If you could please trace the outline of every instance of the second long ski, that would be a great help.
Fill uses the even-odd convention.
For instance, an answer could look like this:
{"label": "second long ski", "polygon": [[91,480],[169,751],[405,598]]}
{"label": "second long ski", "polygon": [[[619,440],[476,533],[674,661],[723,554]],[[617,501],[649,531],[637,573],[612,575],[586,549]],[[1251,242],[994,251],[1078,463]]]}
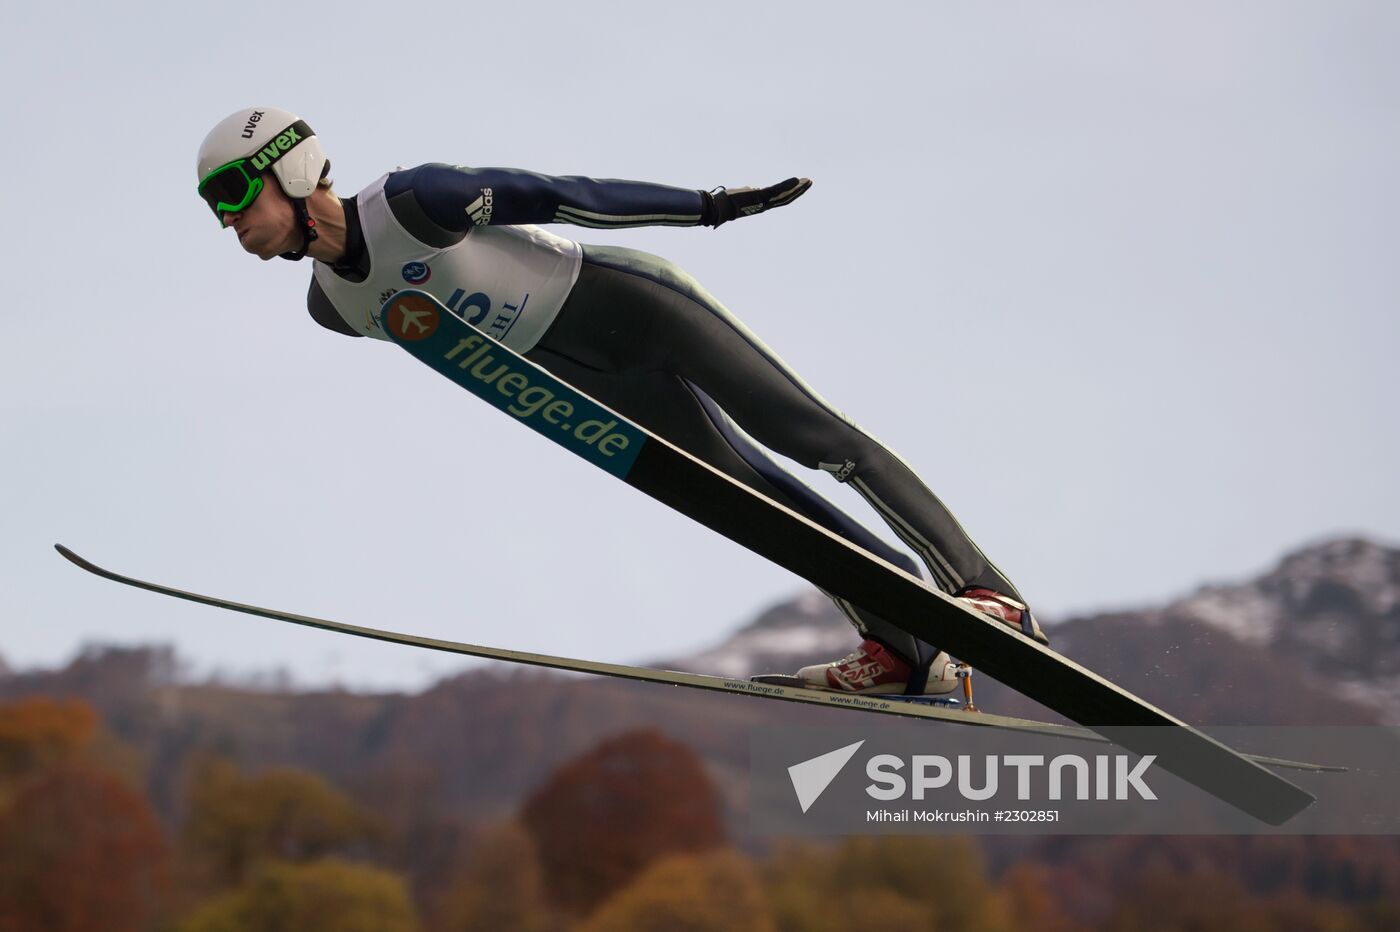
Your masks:
{"label": "second long ski", "polygon": [[1314,796],[1182,721],[1029,638],[962,605],[917,578],[855,546],[653,434],[493,340],[424,291],[405,288],[384,301],[376,320],[388,335],[414,357],[478,397],[635,488],[815,584],[864,607],[1044,705],[1139,754],[1155,754],[1159,766],[1266,823],[1280,825],[1313,803]]}

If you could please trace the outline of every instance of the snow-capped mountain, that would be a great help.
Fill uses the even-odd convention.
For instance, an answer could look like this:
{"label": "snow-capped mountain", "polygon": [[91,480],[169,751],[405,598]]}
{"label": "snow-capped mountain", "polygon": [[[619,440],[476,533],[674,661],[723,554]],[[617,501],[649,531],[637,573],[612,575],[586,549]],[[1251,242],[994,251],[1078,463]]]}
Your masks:
{"label": "snow-capped mountain", "polygon": [[745,677],[764,672],[792,672],[787,668],[841,657],[859,645],[859,638],[853,627],[835,607],[830,599],[814,590],[791,600],[774,605],[763,612],[752,622],[715,647],[679,660],[660,661],[656,665],[664,668],[689,670],[732,677]]}
{"label": "snow-capped mountain", "polygon": [[[1309,546],[1285,556],[1276,567],[1253,581],[1208,585],[1166,606],[1064,619],[1050,631],[1054,647],[1149,698],[1182,710],[1184,702],[1217,712],[1223,720],[1268,722],[1353,721],[1362,709],[1377,720],[1400,724],[1400,550],[1362,538],[1344,538]],[[720,645],[699,654],[663,663],[668,667],[734,676],[776,671],[789,672],[804,664],[836,659],[859,643],[851,626],[825,597],[812,592],[772,607]],[[1327,719],[1331,701],[1338,715]]]}
{"label": "snow-capped mountain", "polygon": [[1345,538],[1318,544],[1287,555],[1276,568],[1254,581],[1231,585],[1211,585],[1163,609],[1161,619],[1195,619],[1222,630],[1245,643],[1252,644],[1289,659],[1332,684],[1345,698],[1386,711],[1386,720],[1400,722],[1400,551],[1362,538]]}

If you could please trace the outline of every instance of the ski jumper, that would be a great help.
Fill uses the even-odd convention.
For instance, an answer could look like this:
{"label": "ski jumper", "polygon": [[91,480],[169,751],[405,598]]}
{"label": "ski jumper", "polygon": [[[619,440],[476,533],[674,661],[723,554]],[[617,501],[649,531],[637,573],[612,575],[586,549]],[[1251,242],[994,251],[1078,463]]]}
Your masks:
{"label": "ski jumper", "polygon": [[[343,334],[385,339],[372,315],[400,287],[424,289],[489,335],[596,399],[743,483],[873,554],[918,576],[917,564],[780,468],[756,443],[853,487],[921,560],[938,587],[951,594],[974,584],[1025,601],[1006,577],[986,558],[946,507],[905,462],[822,398],[694,279],[666,259],[631,249],[580,244],[533,226],[550,221],[597,228],[701,224],[704,192],[629,181],[547,176],[517,170],[429,164],[387,175],[343,203],[347,224],[347,255],[334,265],[316,261],[307,306],[317,323]],[[861,634],[881,642],[920,667],[940,652],[857,605],[832,597]]]}

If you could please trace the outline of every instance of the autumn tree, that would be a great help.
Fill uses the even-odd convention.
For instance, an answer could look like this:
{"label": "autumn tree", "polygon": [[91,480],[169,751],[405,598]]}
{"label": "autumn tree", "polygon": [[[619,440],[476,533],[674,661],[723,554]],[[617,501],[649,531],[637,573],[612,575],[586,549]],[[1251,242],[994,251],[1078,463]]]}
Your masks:
{"label": "autumn tree", "polygon": [[950,929],[998,932],[1012,928],[1006,902],[986,877],[979,850],[969,838],[960,837],[877,836],[850,838],[831,850],[812,845],[790,846],[776,854],[766,868],[765,879],[778,928],[784,932],[847,932],[853,910],[870,926],[897,927],[914,932],[945,932]]}
{"label": "autumn tree", "polygon": [[0,816],[0,932],[129,932],[147,929],[161,912],[167,887],[168,846],[145,798],[111,775],[87,766],[69,765],[45,769],[21,784]]}
{"label": "autumn tree", "polygon": [[[721,849],[702,854],[674,855],[655,862],[632,882],[601,904],[576,932],[729,932],[738,928],[750,932],[778,932],[754,864],[736,851]],[[853,927],[848,915],[845,929]]]}
{"label": "autumn tree", "polygon": [[1056,874],[1042,865],[1032,862],[1024,861],[1011,865],[1001,877],[997,885],[1003,896],[1013,928],[1027,932],[1087,932],[1087,927],[1077,922],[1067,913],[1054,888]]}
{"label": "autumn tree", "polygon": [[1264,932],[1362,932],[1369,927],[1342,904],[1307,898],[1297,891],[1268,897],[1250,894],[1236,878],[1214,871],[1175,872],[1158,867],[1144,871],[1118,892],[1117,907],[1102,927],[1105,932]]}
{"label": "autumn tree", "polygon": [[177,925],[177,932],[370,932],[418,932],[421,928],[403,880],[399,875],[372,867],[328,859],[308,864],[262,862],[238,890],[218,896]]}
{"label": "autumn tree", "polygon": [[0,705],[0,787],[35,771],[73,758],[91,743],[98,729],[98,716],[90,706],[77,699],[55,699],[43,696],[36,696]]}
{"label": "autumn tree", "polygon": [[440,898],[435,927],[443,932],[490,932],[507,929],[517,932],[552,932],[564,924],[549,908],[539,858],[532,838],[518,822],[508,822],[491,830],[480,840],[462,869],[455,874]]}
{"label": "autumn tree", "polygon": [[666,854],[702,851],[724,843],[720,800],[696,753],[652,729],[626,733],[563,765],[526,802],[521,816],[540,853],[546,884],[557,904],[574,914],[583,915],[609,895],[624,886],[650,864]]}
{"label": "autumn tree", "polygon": [[1334,906],[1350,915],[1384,916],[1390,904],[1400,903],[1400,840],[1389,836],[1125,836],[1098,838],[1063,836],[1044,839],[1033,855],[1051,875],[1047,882],[1061,906],[1071,915],[1096,927],[1113,916],[1124,928],[1133,921],[1135,905],[1123,899],[1150,877],[1151,886],[1140,891],[1142,897],[1159,896],[1156,891],[1190,884],[1180,878],[1216,878],[1213,882],[1226,883],[1251,904],[1251,915],[1296,898],[1316,901],[1323,912]]}
{"label": "autumn tree", "polygon": [[204,887],[220,888],[238,885],[260,860],[311,861],[375,839],[380,831],[376,820],[318,775],[292,769],[278,769],[247,777],[228,761],[207,759],[195,768],[188,793],[189,809],[182,836],[182,847],[195,871],[191,882]]}

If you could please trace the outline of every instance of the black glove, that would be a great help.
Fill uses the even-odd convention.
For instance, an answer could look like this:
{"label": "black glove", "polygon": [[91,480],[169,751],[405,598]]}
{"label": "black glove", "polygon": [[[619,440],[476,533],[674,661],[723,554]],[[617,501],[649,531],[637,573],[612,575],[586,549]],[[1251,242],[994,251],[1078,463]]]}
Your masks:
{"label": "black glove", "polygon": [[794,177],[769,187],[758,189],[748,187],[733,189],[720,188],[713,192],[702,192],[704,203],[701,225],[717,227],[727,221],[740,217],[752,215],[790,203],[807,191],[811,184],[809,179]]}

